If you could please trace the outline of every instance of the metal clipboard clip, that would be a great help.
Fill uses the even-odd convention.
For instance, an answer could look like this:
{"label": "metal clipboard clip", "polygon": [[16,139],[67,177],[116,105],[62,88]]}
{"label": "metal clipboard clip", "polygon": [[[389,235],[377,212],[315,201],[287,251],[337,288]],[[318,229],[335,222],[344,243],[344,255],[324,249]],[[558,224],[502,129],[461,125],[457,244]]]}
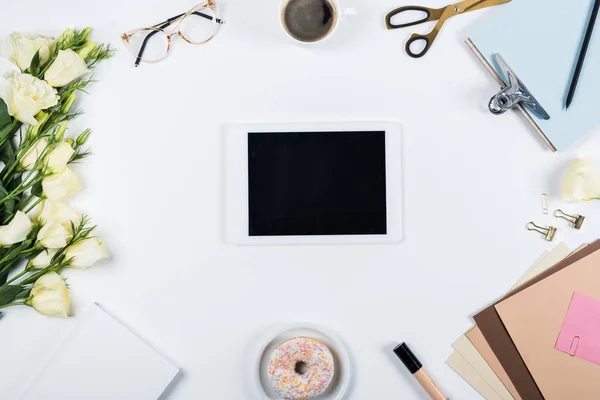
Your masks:
{"label": "metal clipboard clip", "polygon": [[489,109],[493,114],[498,115],[502,114],[511,109],[516,107],[521,104],[538,117],[547,120],[551,119],[549,115],[505,61],[500,54],[495,54],[494,58],[501,71],[504,76],[504,81],[508,83],[504,88],[491,99],[489,105]]}

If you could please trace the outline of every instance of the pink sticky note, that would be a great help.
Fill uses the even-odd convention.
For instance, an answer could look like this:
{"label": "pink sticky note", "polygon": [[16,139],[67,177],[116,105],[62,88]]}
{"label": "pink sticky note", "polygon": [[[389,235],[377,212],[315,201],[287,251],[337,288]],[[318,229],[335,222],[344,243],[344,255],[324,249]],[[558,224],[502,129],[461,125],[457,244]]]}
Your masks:
{"label": "pink sticky note", "polygon": [[580,293],[576,292],[573,297],[570,306],[555,347],[556,349],[585,360],[600,365],[600,301]]}

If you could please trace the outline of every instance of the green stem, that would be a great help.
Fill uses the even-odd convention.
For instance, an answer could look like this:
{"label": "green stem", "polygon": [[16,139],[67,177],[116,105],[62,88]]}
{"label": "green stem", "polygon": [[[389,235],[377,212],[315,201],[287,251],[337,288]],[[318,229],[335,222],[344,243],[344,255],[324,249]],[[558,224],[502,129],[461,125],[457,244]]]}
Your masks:
{"label": "green stem", "polygon": [[44,179],[44,175],[40,173],[40,176],[30,181],[26,180],[27,184],[25,185],[22,183],[14,190],[7,196],[2,199],[0,199],[0,205],[12,199],[17,197],[27,190],[29,189]]}
{"label": "green stem", "polygon": [[0,261],[0,265],[1,265],[6,261],[8,261],[8,263],[0,269],[0,273],[3,273],[11,270],[11,268],[15,266],[14,261],[14,259],[10,259],[13,257],[11,257],[7,259],[6,256]]}
{"label": "green stem", "polygon": [[[20,255],[28,254],[32,250],[39,250],[43,248],[39,243],[30,248],[27,247],[31,245],[23,242],[16,247],[5,253],[0,261],[0,274],[14,267]],[[3,264],[6,263],[6,265]]]}
{"label": "green stem", "polygon": [[[4,255],[2,259],[0,259],[0,265],[1,265],[6,261],[10,261],[12,257],[11,252],[10,252],[5,255]],[[12,268],[13,264],[9,263],[1,268],[0,269],[0,273],[2,273]]]}
{"label": "green stem", "polygon": [[43,197],[39,197],[37,201],[32,204],[24,213],[27,214],[30,212],[39,204],[46,198]]}
{"label": "green stem", "polygon": [[36,195],[31,194],[26,198],[21,200],[17,206],[16,208],[17,210],[21,210],[21,208],[27,206],[30,202],[35,196]]}
{"label": "green stem", "polygon": [[21,282],[20,285],[25,286],[34,283],[42,276],[50,272],[51,272],[52,268],[47,268],[45,269],[40,271],[33,274],[26,279]]}
{"label": "green stem", "polygon": [[20,278],[29,272],[29,271],[30,270],[26,269],[19,274],[14,277],[5,284],[6,285],[8,285]]}
{"label": "green stem", "polygon": [[26,305],[26,302],[14,302],[16,303],[12,303],[4,305],[0,305],[0,309],[9,307],[14,306],[22,305]]}

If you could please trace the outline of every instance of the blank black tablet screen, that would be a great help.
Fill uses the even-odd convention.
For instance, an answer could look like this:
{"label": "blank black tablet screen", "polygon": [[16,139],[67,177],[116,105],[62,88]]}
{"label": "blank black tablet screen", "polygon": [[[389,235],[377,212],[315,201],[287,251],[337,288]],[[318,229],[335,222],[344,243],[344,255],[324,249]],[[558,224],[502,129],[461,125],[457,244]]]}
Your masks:
{"label": "blank black tablet screen", "polygon": [[319,235],[371,235],[387,233],[386,212],[386,184],[385,131],[369,132],[309,132],[287,133],[249,133],[248,140],[249,202],[249,236]]}

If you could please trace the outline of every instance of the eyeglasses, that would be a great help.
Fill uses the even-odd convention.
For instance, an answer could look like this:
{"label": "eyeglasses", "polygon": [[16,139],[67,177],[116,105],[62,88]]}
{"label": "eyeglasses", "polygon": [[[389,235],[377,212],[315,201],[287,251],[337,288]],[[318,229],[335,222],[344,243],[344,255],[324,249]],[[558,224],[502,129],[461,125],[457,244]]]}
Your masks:
{"label": "eyeglasses", "polygon": [[[120,38],[127,49],[135,59],[135,66],[138,67],[141,62],[155,63],[166,58],[171,48],[171,38],[177,35],[188,43],[196,45],[204,44],[212,39],[217,32],[218,27],[225,22],[216,17],[216,6],[213,0],[209,0],[196,6],[186,13],[180,14],[165,21],[150,27],[133,30],[122,34]],[[164,29],[175,24],[173,31],[167,34]]]}

